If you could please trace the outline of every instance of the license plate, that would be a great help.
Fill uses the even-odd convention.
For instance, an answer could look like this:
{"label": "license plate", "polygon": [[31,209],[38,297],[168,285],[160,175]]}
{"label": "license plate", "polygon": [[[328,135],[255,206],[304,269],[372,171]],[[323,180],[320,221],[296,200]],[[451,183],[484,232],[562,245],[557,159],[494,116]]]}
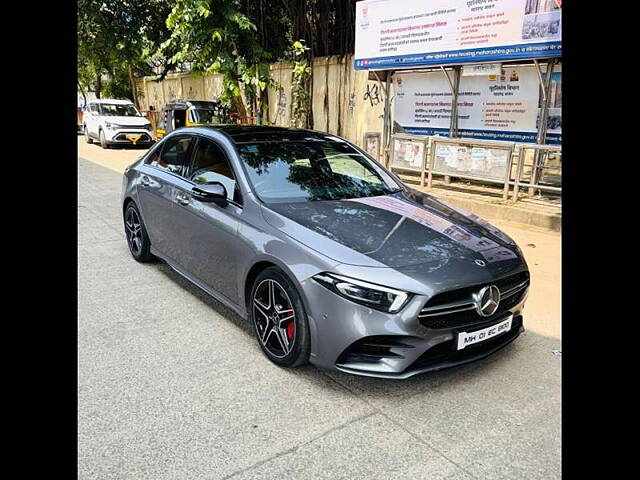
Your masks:
{"label": "license plate", "polygon": [[499,323],[483,329],[471,332],[459,332],[457,338],[457,350],[461,350],[470,345],[484,341],[506,332],[508,332],[511,328],[513,315],[510,315],[507,319]]}
{"label": "license plate", "polygon": [[141,134],[137,134],[131,135],[128,134],[124,136],[128,139],[135,145],[137,142],[142,136]]}

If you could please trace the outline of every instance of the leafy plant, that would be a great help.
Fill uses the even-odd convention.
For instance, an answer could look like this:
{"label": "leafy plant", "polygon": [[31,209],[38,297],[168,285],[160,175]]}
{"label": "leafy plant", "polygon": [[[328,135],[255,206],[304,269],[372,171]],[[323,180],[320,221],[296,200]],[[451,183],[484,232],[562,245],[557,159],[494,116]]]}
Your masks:
{"label": "leafy plant", "polygon": [[171,64],[176,65],[181,62],[189,62],[193,72],[201,74],[219,73],[223,75],[221,102],[243,116],[247,116],[247,111],[260,117],[262,100],[266,97],[267,87],[277,87],[277,83],[270,78],[268,64],[275,57],[259,43],[259,28],[239,7],[238,2],[231,0],[177,0],[167,20],[166,24],[172,34],[161,46],[161,50],[172,49],[176,52],[168,59]]}
{"label": "leafy plant", "polygon": [[310,82],[312,69],[308,64],[305,54],[310,49],[305,44],[304,40],[299,40],[292,43],[291,53],[294,60],[292,74],[292,98],[291,125],[295,127],[302,128],[307,127],[307,120],[310,107],[311,96],[310,93]]}

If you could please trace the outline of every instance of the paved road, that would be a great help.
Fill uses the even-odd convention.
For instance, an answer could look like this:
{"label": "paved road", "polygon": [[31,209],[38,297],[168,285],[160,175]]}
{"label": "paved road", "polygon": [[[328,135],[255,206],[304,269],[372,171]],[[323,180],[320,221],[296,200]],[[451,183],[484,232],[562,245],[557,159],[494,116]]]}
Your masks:
{"label": "paved road", "polygon": [[[538,231],[518,232],[533,273],[531,303],[539,306],[531,318],[524,316],[528,331],[508,347],[481,362],[401,381],[371,379],[324,371],[308,366],[292,371],[279,369],[264,358],[247,323],[160,263],[139,265],[129,255],[124,238],[119,202],[122,169],[143,151],[105,151],[81,143],[78,164],[78,447],[79,479],[299,479],[308,478],[551,479],[560,477],[560,357],[553,352],[560,349],[559,272],[542,253],[559,244],[559,237]],[[537,245],[526,250],[526,242]],[[533,300],[537,294],[547,299]]]}

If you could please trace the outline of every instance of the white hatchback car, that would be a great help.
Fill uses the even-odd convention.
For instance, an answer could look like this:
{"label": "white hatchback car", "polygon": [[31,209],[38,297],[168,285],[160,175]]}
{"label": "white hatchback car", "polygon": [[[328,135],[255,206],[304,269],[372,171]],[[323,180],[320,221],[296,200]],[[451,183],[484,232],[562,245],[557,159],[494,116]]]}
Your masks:
{"label": "white hatchback car", "polygon": [[84,123],[83,128],[86,141],[90,144],[95,140],[99,141],[102,148],[108,148],[112,145],[141,144],[149,145],[154,143],[151,123],[137,109],[133,103],[127,100],[101,99],[89,102],[83,117]]}

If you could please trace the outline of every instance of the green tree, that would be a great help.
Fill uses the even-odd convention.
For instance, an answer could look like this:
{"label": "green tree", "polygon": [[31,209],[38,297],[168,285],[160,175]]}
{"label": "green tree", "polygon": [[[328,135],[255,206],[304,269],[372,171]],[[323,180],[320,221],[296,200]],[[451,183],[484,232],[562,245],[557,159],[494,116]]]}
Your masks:
{"label": "green tree", "polygon": [[[86,90],[94,87],[97,97],[101,95],[103,88],[108,96],[128,97],[137,102],[138,93],[135,88],[135,76],[153,74],[153,67],[164,65],[166,74],[166,58],[161,58],[157,54],[161,42],[170,35],[165,22],[174,2],[170,0],[147,0],[143,2],[131,0],[78,0],[78,80]],[[103,78],[106,74],[108,82],[103,86]]]}
{"label": "green tree", "polygon": [[271,2],[265,10],[262,0],[255,2],[244,2],[236,0],[177,0],[167,20],[167,26],[171,31],[171,35],[162,45],[163,55],[169,49],[175,51],[169,62],[174,65],[189,61],[193,72],[201,74],[219,73],[223,75],[223,91],[220,100],[241,115],[255,114],[259,121],[267,99],[266,91],[269,86],[279,87],[269,76],[268,63],[281,58],[286,50],[289,27],[282,5]]}

